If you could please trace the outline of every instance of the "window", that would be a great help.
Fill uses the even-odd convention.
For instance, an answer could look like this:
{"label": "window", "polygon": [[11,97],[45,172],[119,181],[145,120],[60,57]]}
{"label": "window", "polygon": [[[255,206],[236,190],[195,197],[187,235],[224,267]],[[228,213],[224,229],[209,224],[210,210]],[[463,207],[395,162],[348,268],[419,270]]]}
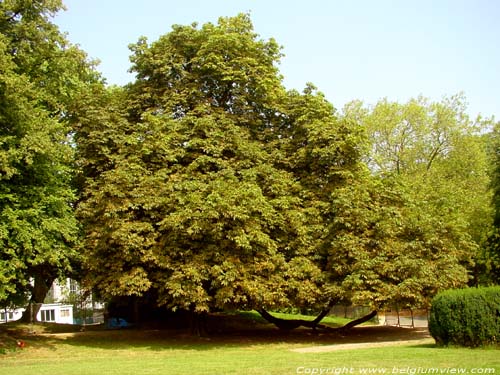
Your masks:
{"label": "window", "polygon": [[49,310],[42,310],[41,313],[41,321],[47,322],[54,321],[55,321],[55,310],[53,309]]}
{"label": "window", "polygon": [[70,317],[70,313],[69,309],[61,309],[60,313],[60,317],[63,318],[65,318]]}
{"label": "window", "polygon": [[73,293],[77,293],[78,291],[78,283],[75,281],[70,279],[69,286],[70,284],[70,292]]}
{"label": "window", "polygon": [[0,321],[9,321],[14,319],[14,315],[13,312],[0,312]]}

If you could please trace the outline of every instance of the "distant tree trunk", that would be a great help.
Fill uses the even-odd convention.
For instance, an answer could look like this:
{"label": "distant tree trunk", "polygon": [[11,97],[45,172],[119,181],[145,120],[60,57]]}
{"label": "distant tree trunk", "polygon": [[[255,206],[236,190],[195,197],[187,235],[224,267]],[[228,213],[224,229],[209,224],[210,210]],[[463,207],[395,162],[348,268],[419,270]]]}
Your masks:
{"label": "distant tree trunk", "polygon": [[133,302],[132,304],[133,308],[133,323],[137,324],[141,321],[140,312],[140,304],[139,299],[138,297],[134,297],[132,298]]}
{"label": "distant tree trunk", "polygon": [[198,313],[190,310],[189,315],[189,326],[190,334],[194,336],[203,337],[208,336],[207,321],[207,313]]}
{"label": "distant tree trunk", "polygon": [[366,315],[358,319],[352,321],[337,329],[343,331],[348,330],[358,325],[368,321],[373,318],[377,315],[377,311],[373,309],[373,311]]}
{"label": "distant tree trunk", "polygon": [[34,322],[38,320],[36,318],[41,306],[43,303],[47,294],[55,279],[53,276],[48,276],[41,272],[37,272],[34,276],[34,284],[32,290],[32,294],[28,305],[22,315],[20,321],[25,323]]}

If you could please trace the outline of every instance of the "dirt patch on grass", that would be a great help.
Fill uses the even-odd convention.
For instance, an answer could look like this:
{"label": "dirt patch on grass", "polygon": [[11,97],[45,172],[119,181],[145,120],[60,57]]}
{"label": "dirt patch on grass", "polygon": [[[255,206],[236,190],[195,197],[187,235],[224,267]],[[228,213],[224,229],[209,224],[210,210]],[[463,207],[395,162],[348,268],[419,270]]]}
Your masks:
{"label": "dirt patch on grass", "polygon": [[428,339],[412,340],[391,341],[385,342],[374,342],[351,344],[341,344],[335,345],[317,346],[305,348],[292,349],[292,351],[302,353],[315,353],[328,352],[342,350],[349,350],[358,349],[373,348],[393,346],[410,345],[418,345],[433,344],[434,340],[431,338],[426,338]]}
{"label": "dirt patch on grass", "polygon": [[360,349],[373,348],[393,346],[410,345],[420,345],[431,344],[435,341],[431,338],[425,338],[427,339],[411,340],[388,341],[382,342],[369,342],[365,343],[343,344],[328,345],[316,346],[301,348],[291,349],[291,351],[301,353],[316,353],[329,352],[341,350],[347,350]]}

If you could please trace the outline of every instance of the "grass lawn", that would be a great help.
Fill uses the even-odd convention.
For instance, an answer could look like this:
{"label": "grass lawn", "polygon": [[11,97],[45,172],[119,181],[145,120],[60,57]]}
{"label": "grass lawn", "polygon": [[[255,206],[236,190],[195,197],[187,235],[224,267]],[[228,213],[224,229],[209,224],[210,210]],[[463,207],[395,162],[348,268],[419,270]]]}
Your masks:
{"label": "grass lawn", "polygon": [[[442,374],[500,374],[500,351],[494,348],[486,349],[436,348],[429,340],[422,341],[422,331],[382,327],[362,327],[354,329],[349,336],[311,334],[310,330],[300,330],[286,334],[263,324],[249,329],[218,333],[208,338],[195,338],[178,331],[157,329],[141,330],[137,329],[108,331],[104,330],[54,334],[40,333],[43,327],[36,327],[39,333],[22,337],[26,344],[25,349],[9,350],[0,356],[0,373],[12,375],[23,374],[193,374],[319,374],[360,374],[364,373],[420,375],[425,373]],[[419,340],[394,346],[358,349],[349,349],[324,352],[298,353],[292,350],[301,348],[355,342],[412,339]],[[9,337],[4,333],[0,340],[12,340],[12,331]]]}

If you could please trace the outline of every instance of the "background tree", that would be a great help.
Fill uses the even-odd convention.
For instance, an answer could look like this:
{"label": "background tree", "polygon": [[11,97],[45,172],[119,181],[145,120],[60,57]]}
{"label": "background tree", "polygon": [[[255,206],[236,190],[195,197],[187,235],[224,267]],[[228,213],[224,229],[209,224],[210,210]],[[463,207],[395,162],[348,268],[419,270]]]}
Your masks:
{"label": "background tree", "polygon": [[2,181],[0,188],[0,261],[2,265],[0,300],[6,303],[28,293],[34,303],[41,303],[54,279],[70,272],[72,262],[78,258],[77,248],[78,226],[72,207],[75,197],[72,185],[72,172],[73,152],[69,136],[71,132],[68,116],[69,106],[76,94],[90,81],[96,78],[83,52],[68,43],[48,18],[62,7],[60,1],[25,1],[8,0],[0,2],[0,76],[0,177]]}
{"label": "background tree", "polygon": [[347,301],[356,305],[369,306],[376,310],[398,306],[402,308],[426,308],[430,306],[430,300],[438,291],[465,285],[469,279],[466,267],[475,248],[462,224],[455,221],[426,201],[414,196],[412,189],[394,177],[372,176],[368,171],[352,180],[352,184],[341,191],[333,201],[337,212],[330,229],[333,234],[330,245],[332,250],[328,258],[330,287]]}
{"label": "background tree", "polygon": [[[478,276],[473,261],[479,259],[491,222],[491,215],[488,164],[485,139],[481,134],[492,121],[479,118],[472,122],[466,114],[465,99],[459,95],[434,104],[421,97],[405,104],[393,103],[383,100],[372,108],[366,108],[359,102],[353,102],[345,108],[345,116],[359,120],[364,125],[371,143],[371,148],[365,157],[372,174],[381,178],[381,189],[390,181],[395,180],[403,193],[400,205],[413,208],[398,211],[400,224],[390,228],[404,228],[411,224],[412,230],[405,229],[396,236],[403,246],[399,251],[403,252],[416,245],[422,249],[420,261],[442,258],[455,259],[450,264],[451,269],[455,269],[453,277],[446,282],[440,279],[439,272],[433,276],[421,274],[421,281],[432,279],[436,288],[444,288],[459,285],[468,279],[463,274],[467,268],[470,278]],[[418,284],[413,284],[414,291],[419,290]],[[370,232],[364,232],[370,238],[374,239]],[[443,268],[434,268],[436,272]],[[428,265],[427,270],[434,269]]]}

